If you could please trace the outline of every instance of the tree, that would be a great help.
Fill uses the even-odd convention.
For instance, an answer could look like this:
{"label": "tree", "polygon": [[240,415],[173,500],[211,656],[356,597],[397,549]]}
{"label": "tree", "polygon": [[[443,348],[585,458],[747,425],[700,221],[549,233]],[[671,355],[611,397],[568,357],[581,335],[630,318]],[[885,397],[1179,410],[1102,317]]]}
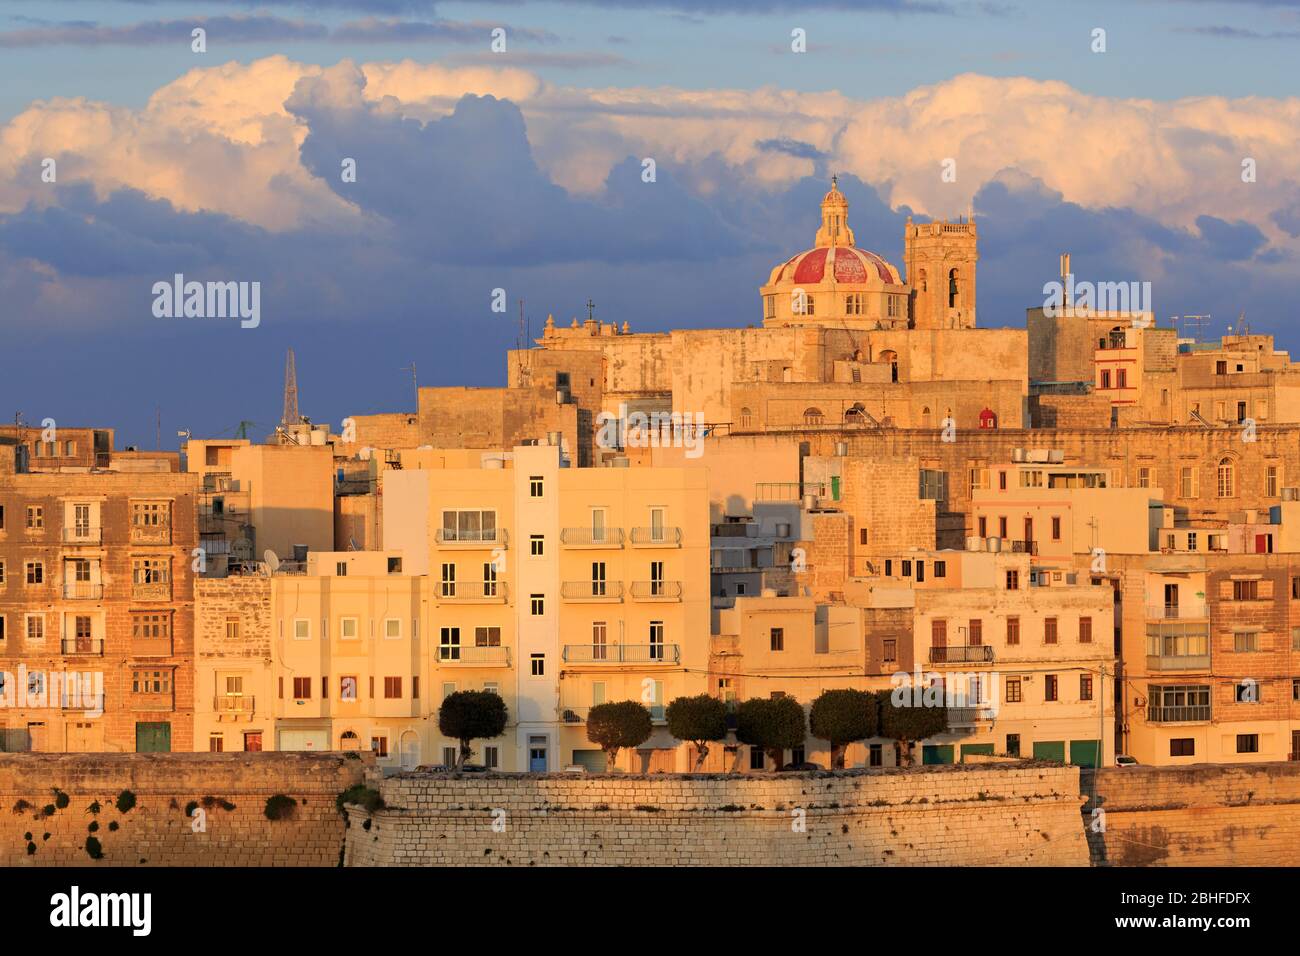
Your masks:
{"label": "tree", "polygon": [[879,735],[899,742],[904,767],[912,763],[912,743],[946,732],[949,728],[947,707],[941,701],[936,704],[907,702],[905,698],[911,695],[910,691],[900,696],[897,691],[878,691],[879,711]]}
{"label": "tree", "polygon": [[833,769],[844,769],[846,745],[877,735],[879,728],[879,704],[874,695],[864,691],[851,689],[826,690],[812,703],[809,714],[810,731],[813,736],[829,741],[831,745],[831,765]]}
{"label": "tree", "polygon": [[463,766],[472,755],[471,741],[475,739],[488,739],[500,736],[504,731],[508,716],[507,708],[503,699],[499,694],[489,691],[458,691],[449,695],[443,700],[438,717],[439,730],[446,737],[458,740],[460,744],[457,767]]}
{"label": "tree", "polygon": [[590,709],[587,719],[587,739],[599,745],[606,754],[607,769],[614,770],[618,751],[624,748],[635,748],[648,739],[652,731],[652,720],[650,710],[640,702],[628,700],[595,705]]}
{"label": "tree", "polygon": [[697,696],[676,698],[667,706],[666,715],[668,730],[675,739],[693,742],[697,748],[696,771],[702,765],[709,751],[708,742],[725,740],[727,732],[726,719],[726,704],[720,700],[705,694]]}
{"label": "tree", "polygon": [[736,735],[739,742],[761,748],[772,760],[778,771],[784,764],[784,750],[802,746],[806,736],[806,721],[803,707],[792,697],[756,698],[742,702],[737,709],[737,722]]}

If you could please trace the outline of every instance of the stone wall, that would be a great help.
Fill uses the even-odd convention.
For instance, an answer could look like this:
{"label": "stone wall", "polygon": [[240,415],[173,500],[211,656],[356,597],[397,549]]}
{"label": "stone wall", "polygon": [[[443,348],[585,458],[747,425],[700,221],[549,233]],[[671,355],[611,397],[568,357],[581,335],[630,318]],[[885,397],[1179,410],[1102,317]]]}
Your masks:
{"label": "stone wall", "polygon": [[[1268,763],[1244,765],[1203,764],[1184,767],[1148,767],[1114,768],[1083,772],[1084,794],[1097,793],[1083,806],[1093,865],[1134,866],[1292,866],[1300,843],[1300,763]],[[1094,807],[1104,809],[1104,818],[1092,816]]]}
{"label": "stone wall", "polygon": [[[345,823],[335,804],[337,794],[362,780],[367,760],[347,759],[341,754],[271,753],[201,754],[0,754],[0,866],[84,866],[94,864],[92,836],[99,844],[101,866],[338,866]],[[271,821],[265,815],[268,798],[281,793],[297,801],[286,818]],[[189,816],[192,803],[204,810],[204,832],[195,832],[197,816]]]}
{"label": "stone wall", "polygon": [[372,813],[350,805],[346,865],[665,865],[1087,865],[1088,852],[1079,815],[1079,769],[1042,763],[1014,763],[825,773],[754,775],[449,775],[403,774],[384,780],[380,788],[387,807]]}

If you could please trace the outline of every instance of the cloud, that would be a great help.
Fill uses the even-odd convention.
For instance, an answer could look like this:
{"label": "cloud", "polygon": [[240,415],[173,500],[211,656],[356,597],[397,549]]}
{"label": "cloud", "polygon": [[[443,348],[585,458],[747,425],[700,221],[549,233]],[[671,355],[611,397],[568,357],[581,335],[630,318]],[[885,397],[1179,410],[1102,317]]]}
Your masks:
{"label": "cloud", "polygon": [[[358,43],[438,41],[488,44],[494,30],[503,27],[500,22],[462,22],[441,19],[427,22],[399,20],[374,17],[347,23],[334,30],[330,37],[335,42]],[[546,30],[512,27],[507,30],[507,41],[523,39],[535,42],[550,43],[559,41],[557,35]]]}
{"label": "cloud", "polygon": [[219,37],[224,43],[247,42],[286,42],[324,39],[329,31],[322,25],[264,15],[236,16],[198,17],[182,20],[161,20],[118,26],[111,26],[85,21],[68,21],[0,33],[0,48],[14,48],[59,45],[93,46],[112,45],[154,45],[166,43],[190,44],[193,29],[204,28],[214,41]]}
{"label": "cloud", "polygon": [[1211,26],[1185,27],[1177,28],[1176,32],[1210,36],[1218,38],[1233,39],[1264,40],[1293,39],[1300,38],[1300,31],[1259,31],[1224,25],[1213,25]]}

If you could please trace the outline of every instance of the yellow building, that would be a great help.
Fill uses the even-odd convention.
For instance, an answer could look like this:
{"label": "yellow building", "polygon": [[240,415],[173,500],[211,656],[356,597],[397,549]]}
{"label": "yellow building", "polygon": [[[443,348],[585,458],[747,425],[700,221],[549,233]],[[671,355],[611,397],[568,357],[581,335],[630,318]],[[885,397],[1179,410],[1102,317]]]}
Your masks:
{"label": "yellow building", "polygon": [[[684,756],[664,728],[663,711],[670,699],[704,692],[709,640],[709,521],[706,475],[697,468],[566,468],[558,445],[517,446],[512,452],[483,454],[478,467],[440,467],[441,453],[415,454],[403,469],[386,475],[383,540],[406,556],[408,573],[428,576],[430,620],[428,635],[438,696],[458,689],[496,689],[505,696],[511,720],[497,758],[503,770],[554,770],[577,764],[593,769],[604,767],[603,754],[586,738],[585,717],[594,704],[630,699],[645,702],[655,717],[655,734],[637,753],[620,756],[620,764],[637,769],[684,769]],[[436,735],[436,717],[431,746],[436,753],[456,744]]]}

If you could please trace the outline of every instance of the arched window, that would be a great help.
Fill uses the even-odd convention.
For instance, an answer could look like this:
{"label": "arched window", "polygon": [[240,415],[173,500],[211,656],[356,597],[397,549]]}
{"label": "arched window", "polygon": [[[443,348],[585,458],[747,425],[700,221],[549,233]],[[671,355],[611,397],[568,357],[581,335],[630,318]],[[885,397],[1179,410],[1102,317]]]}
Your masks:
{"label": "arched window", "polygon": [[340,750],[346,751],[351,750],[360,750],[360,741],[358,735],[354,732],[349,730],[343,732],[340,736]]}
{"label": "arched window", "polygon": [[924,293],[928,291],[928,281],[926,269],[920,269],[918,275],[918,291]]}
{"label": "arched window", "polygon": [[819,408],[811,407],[804,410],[803,417],[805,425],[821,425],[824,421],[824,414]]}
{"label": "arched window", "polygon": [[949,270],[948,302],[949,308],[957,308],[959,303],[958,273],[956,269]]}
{"label": "arched window", "polygon": [[921,414],[921,428],[927,428],[931,427],[931,421],[932,417],[930,408],[928,407],[923,407]]}
{"label": "arched window", "polygon": [[1230,498],[1235,496],[1235,470],[1233,461],[1226,457],[1220,460],[1217,470],[1217,497],[1222,498]]}
{"label": "arched window", "polygon": [[844,420],[845,424],[856,425],[860,425],[864,423],[865,419],[863,415],[863,410],[860,405],[855,405],[847,409],[844,415]]}
{"label": "arched window", "polygon": [[740,424],[742,428],[748,428],[752,426],[752,411],[747,407],[742,407],[740,414]]}
{"label": "arched window", "polygon": [[891,382],[898,382],[898,369],[897,352],[887,349],[879,352],[879,361],[883,363],[888,363],[891,368]]}

